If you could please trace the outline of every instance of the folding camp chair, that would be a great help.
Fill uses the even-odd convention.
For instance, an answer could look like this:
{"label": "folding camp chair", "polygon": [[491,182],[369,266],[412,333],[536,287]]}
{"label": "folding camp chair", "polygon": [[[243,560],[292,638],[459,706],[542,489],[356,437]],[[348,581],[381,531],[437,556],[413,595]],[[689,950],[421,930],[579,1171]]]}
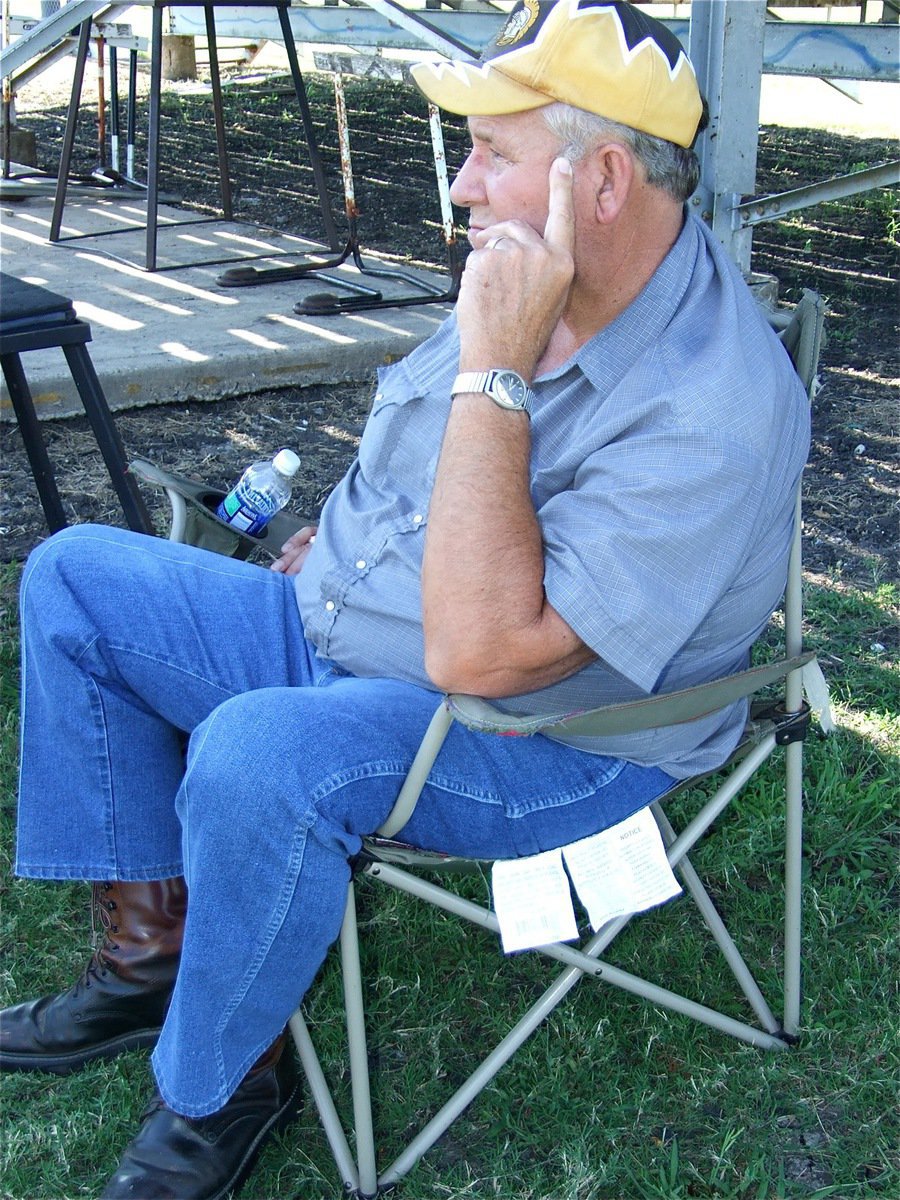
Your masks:
{"label": "folding camp chair", "polygon": [[[715,789],[705,788],[699,810],[678,834],[664,811],[675,794],[698,785],[696,778],[679,785],[651,806],[671,865],[680,877],[686,894],[679,904],[692,900],[728,965],[753,1019],[741,1020],[614,966],[601,956],[631,917],[616,917],[577,946],[560,942],[531,951],[562,963],[562,972],[389,1167],[378,1170],[372,1111],[356,908],[356,882],[350,882],[340,943],[355,1135],[355,1156],[351,1149],[301,1010],[291,1019],[291,1030],[346,1192],[369,1198],[402,1179],[568,993],[584,977],[611,984],[763,1049],[783,1049],[796,1039],[800,1014],[802,742],[810,721],[810,704],[802,697],[805,689],[822,712],[823,729],[829,725],[827,690],[814,656],[802,649],[799,493],[798,514],[784,608],[784,655],[778,661],[680,692],[564,717],[509,717],[476,697],[456,695],[442,697],[391,815],[376,835],[366,839],[355,865],[354,880],[389,886],[495,933],[500,926],[492,909],[465,899],[432,879],[441,872],[484,865],[422,851],[393,840],[406,823],[448,731],[455,720],[474,730],[526,736],[540,731],[606,735],[686,721],[778,684],[782,695],[754,701],[743,740],[725,768],[713,773]],[[783,993],[780,1017],[774,1014],[690,861],[689,853],[763,764],[782,746],[785,759],[785,840]],[[134,464],[137,475],[167,489],[176,511],[171,536],[231,553],[238,536],[210,512],[222,494],[140,462]],[[793,312],[768,312],[812,399],[823,325],[821,300],[807,291]],[[276,549],[298,524],[288,518],[262,542],[242,539],[241,554],[254,546]]]}

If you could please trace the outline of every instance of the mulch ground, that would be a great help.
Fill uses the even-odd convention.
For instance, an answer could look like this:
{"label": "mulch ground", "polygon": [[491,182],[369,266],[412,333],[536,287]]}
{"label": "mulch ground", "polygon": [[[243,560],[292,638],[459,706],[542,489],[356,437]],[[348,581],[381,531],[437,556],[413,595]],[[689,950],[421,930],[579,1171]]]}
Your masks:
{"label": "mulch ground", "polygon": [[[822,359],[821,388],[814,405],[814,441],[806,477],[805,562],[810,573],[869,588],[875,580],[896,579],[898,467],[898,224],[895,196],[884,190],[809,209],[781,222],[756,227],[753,269],[777,276],[783,301],[791,303],[809,286],[826,296],[828,341]],[[119,413],[116,421],[128,453],[226,488],[248,462],[289,444],[303,459],[293,507],[312,518],[354,454],[371,396],[370,380],[359,384],[257,392],[226,401],[168,405]],[[347,85],[362,246],[425,264],[446,264],[424,106],[407,88],[383,82],[356,81]],[[320,219],[299,140],[295,101],[285,81],[275,78],[232,87],[227,96],[232,175],[237,182],[238,217],[320,238]],[[896,147],[886,141],[780,128],[761,131],[757,193],[778,191],[895,157]],[[182,194],[187,205],[201,212],[215,211],[218,191],[208,165],[215,162],[210,100],[197,85],[178,85],[165,92],[161,187]],[[122,522],[93,438],[83,418],[46,422],[45,437],[71,519]],[[47,532],[16,426],[0,425],[0,532],[5,560],[21,559]],[[35,131],[44,170],[55,169],[65,117],[65,97],[18,98],[19,123]],[[330,83],[314,76],[308,81],[318,135],[334,191],[334,211],[342,212]],[[87,114],[80,124],[74,167],[88,174],[97,163],[94,120]],[[448,119],[445,134],[450,172],[466,154],[462,124]]]}

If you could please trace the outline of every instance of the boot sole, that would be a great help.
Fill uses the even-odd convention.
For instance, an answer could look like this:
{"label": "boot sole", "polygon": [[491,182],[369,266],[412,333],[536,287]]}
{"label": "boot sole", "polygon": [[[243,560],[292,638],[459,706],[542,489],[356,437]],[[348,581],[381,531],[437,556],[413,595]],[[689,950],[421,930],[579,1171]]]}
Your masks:
{"label": "boot sole", "polygon": [[109,1059],[131,1050],[155,1046],[160,1033],[160,1028],[137,1031],[66,1054],[37,1054],[0,1051],[0,1072],[38,1072],[59,1075],[69,1075],[94,1060]]}
{"label": "boot sole", "polygon": [[204,1198],[204,1200],[224,1200],[227,1196],[236,1197],[250,1175],[269,1136],[281,1131],[294,1121],[302,1108],[301,1083],[298,1079],[290,1095],[282,1106],[261,1129],[242,1160],[228,1181],[213,1195]]}

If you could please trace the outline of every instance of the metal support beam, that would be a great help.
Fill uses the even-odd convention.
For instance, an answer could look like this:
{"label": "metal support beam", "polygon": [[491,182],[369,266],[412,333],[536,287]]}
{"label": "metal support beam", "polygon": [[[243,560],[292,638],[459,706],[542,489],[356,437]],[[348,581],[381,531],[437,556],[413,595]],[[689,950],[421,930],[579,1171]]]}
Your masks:
{"label": "metal support beam", "polygon": [[880,187],[900,185],[900,160],[893,160],[880,165],[804,186],[781,193],[756,198],[738,205],[733,212],[743,228],[769,221],[778,220],[790,212],[806,208],[814,204],[843,198]]}
{"label": "metal support beam", "polygon": [[105,0],[71,0],[60,9],[45,18],[24,33],[11,45],[0,52],[0,75],[5,78],[27,63],[55,46],[57,42],[73,33],[88,17],[102,14],[105,20],[114,21],[131,6],[127,4],[111,4]]}
{"label": "metal support beam", "polygon": [[750,270],[751,232],[735,220],[734,211],[744,195],[755,192],[760,93],[764,43],[766,0],[693,0],[688,53],[696,69],[701,90],[709,104],[710,120],[697,145],[701,166],[701,183],[693,201],[744,273]]}
{"label": "metal support beam", "polygon": [[[451,58],[472,57],[495,34],[506,17],[497,10],[412,10],[397,6],[393,0],[375,0],[362,7],[331,7],[296,4],[289,10],[295,43],[344,45],[356,48],[437,49]],[[766,21],[763,73],[807,75],[856,80],[896,80],[900,47],[894,26],[881,24],[809,23]],[[31,27],[0,54],[0,73],[4,78],[31,62],[74,30],[89,11],[111,22],[131,6],[93,0],[71,0],[61,10]],[[215,4],[218,36],[280,40],[278,20],[256,8]],[[169,10],[170,33],[204,36],[202,13],[197,8],[174,6]],[[682,18],[667,18],[662,21],[688,46],[689,22]],[[712,0],[713,8],[733,0]]]}
{"label": "metal support beam", "polygon": [[366,5],[395,24],[411,33],[425,45],[450,57],[466,60],[477,57],[468,46],[448,33],[441,33],[426,19],[393,0],[366,0]]}

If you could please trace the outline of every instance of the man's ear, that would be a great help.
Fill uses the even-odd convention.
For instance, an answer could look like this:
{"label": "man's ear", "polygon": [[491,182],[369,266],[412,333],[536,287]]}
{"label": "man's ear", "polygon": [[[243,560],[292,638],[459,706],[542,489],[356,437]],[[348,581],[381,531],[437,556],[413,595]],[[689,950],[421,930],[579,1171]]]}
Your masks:
{"label": "man's ear", "polygon": [[601,224],[610,225],[619,215],[633,186],[635,177],[635,165],[633,157],[629,150],[619,143],[609,142],[598,147],[590,154],[587,166],[594,193],[595,207],[595,219]]}

